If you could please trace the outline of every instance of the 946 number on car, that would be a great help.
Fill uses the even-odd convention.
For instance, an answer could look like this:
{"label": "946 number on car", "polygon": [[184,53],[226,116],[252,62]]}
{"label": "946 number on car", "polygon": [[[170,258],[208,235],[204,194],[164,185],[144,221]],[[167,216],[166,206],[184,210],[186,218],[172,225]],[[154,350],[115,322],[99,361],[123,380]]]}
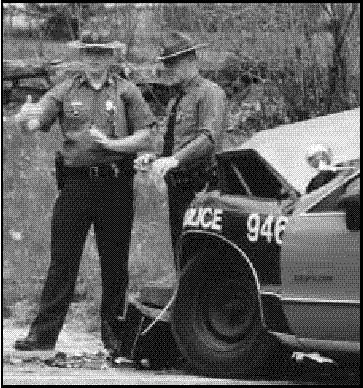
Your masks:
{"label": "946 number on car", "polygon": [[261,216],[257,212],[249,215],[247,219],[247,237],[249,241],[255,243],[259,240],[260,236],[266,239],[268,243],[275,242],[280,245],[282,244],[281,238],[284,231],[286,227],[288,221],[288,217],[284,216],[278,216],[268,215],[264,221],[261,220]]}

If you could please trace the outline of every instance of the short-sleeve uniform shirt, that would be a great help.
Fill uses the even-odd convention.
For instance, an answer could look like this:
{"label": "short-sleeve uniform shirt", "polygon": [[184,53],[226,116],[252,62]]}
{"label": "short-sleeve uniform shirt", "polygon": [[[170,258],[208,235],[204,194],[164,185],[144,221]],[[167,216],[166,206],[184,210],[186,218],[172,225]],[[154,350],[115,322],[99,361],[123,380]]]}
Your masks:
{"label": "short-sleeve uniform shirt", "polygon": [[122,138],[155,123],[155,119],[137,87],[132,83],[115,75],[110,75],[99,90],[94,89],[90,84],[85,72],[80,74],[59,84],[44,95],[40,102],[43,106],[43,114],[41,118],[41,124],[42,130],[47,131],[53,122],[58,118],[64,139],[63,148],[63,153],[66,165],[76,166],[100,164],[113,162],[124,157],[123,154],[104,149],[90,140],[89,130],[93,125],[109,137]]}
{"label": "short-sleeve uniform shirt", "polygon": [[[223,131],[226,123],[226,97],[224,91],[216,84],[196,74],[185,86],[182,97],[177,105],[175,114],[174,135],[172,154],[181,161],[189,161],[203,157],[209,158],[214,156],[213,154],[221,149]],[[169,102],[168,109],[168,115],[170,121],[170,112],[177,99],[173,99]],[[205,144],[193,141],[202,135],[205,135]]]}

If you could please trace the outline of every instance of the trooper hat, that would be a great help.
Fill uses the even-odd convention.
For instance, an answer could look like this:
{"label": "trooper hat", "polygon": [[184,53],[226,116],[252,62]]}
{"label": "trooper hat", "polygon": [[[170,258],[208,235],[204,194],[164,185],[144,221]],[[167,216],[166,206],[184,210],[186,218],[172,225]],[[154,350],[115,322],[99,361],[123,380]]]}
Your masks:
{"label": "trooper hat", "polygon": [[182,33],[177,31],[173,31],[164,36],[162,44],[163,50],[162,54],[156,59],[160,61],[165,61],[176,58],[186,53],[194,51],[197,49],[208,46],[207,43],[196,44],[186,35]]}
{"label": "trooper hat", "polygon": [[79,49],[85,48],[90,49],[94,48],[98,50],[101,49],[120,49],[124,51],[126,47],[125,44],[115,40],[112,40],[111,37],[110,32],[106,30],[94,31],[88,30],[84,30],[81,35],[81,39],[79,40],[72,41],[68,43],[69,46],[74,48]]}

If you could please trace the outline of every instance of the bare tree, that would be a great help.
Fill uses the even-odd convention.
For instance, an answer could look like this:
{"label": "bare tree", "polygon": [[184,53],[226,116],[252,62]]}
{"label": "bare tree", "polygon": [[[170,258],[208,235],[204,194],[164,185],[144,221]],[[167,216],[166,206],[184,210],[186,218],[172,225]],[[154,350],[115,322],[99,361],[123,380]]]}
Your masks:
{"label": "bare tree", "polygon": [[325,17],[325,28],[332,36],[333,42],[332,65],[330,69],[329,80],[329,85],[330,91],[329,95],[328,108],[331,113],[343,109],[350,109],[349,98],[349,92],[347,78],[347,61],[349,50],[348,39],[352,22],[354,18],[358,13],[360,9],[359,3],[320,3]]}
{"label": "bare tree", "polygon": [[116,3],[116,13],[118,17],[118,20],[122,20],[122,24],[120,27],[123,37],[123,41],[126,45],[126,51],[125,56],[128,61],[130,59],[131,51],[135,43],[136,31],[137,26],[138,22],[138,15],[135,3]]}

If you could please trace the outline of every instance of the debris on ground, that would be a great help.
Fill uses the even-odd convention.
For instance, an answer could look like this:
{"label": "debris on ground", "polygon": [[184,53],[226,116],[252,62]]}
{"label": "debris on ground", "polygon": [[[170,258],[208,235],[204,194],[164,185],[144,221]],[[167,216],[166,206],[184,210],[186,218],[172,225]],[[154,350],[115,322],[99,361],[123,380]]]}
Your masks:
{"label": "debris on ground", "polygon": [[77,368],[88,369],[101,370],[108,369],[112,367],[112,362],[108,355],[99,353],[93,354],[88,354],[84,353],[79,355],[68,355],[63,352],[57,352],[55,356],[45,360],[45,364],[50,367],[67,368]]}
{"label": "debris on ground", "polygon": [[325,357],[322,356],[318,353],[311,353],[295,352],[292,354],[292,358],[298,363],[302,363],[308,360],[310,360],[319,364],[327,363],[332,364],[336,364],[336,362],[332,359]]}
{"label": "debris on ground", "polygon": [[23,362],[24,361],[20,358],[15,357],[12,355],[8,354],[3,356],[3,364],[7,364],[14,365],[22,364]]}

